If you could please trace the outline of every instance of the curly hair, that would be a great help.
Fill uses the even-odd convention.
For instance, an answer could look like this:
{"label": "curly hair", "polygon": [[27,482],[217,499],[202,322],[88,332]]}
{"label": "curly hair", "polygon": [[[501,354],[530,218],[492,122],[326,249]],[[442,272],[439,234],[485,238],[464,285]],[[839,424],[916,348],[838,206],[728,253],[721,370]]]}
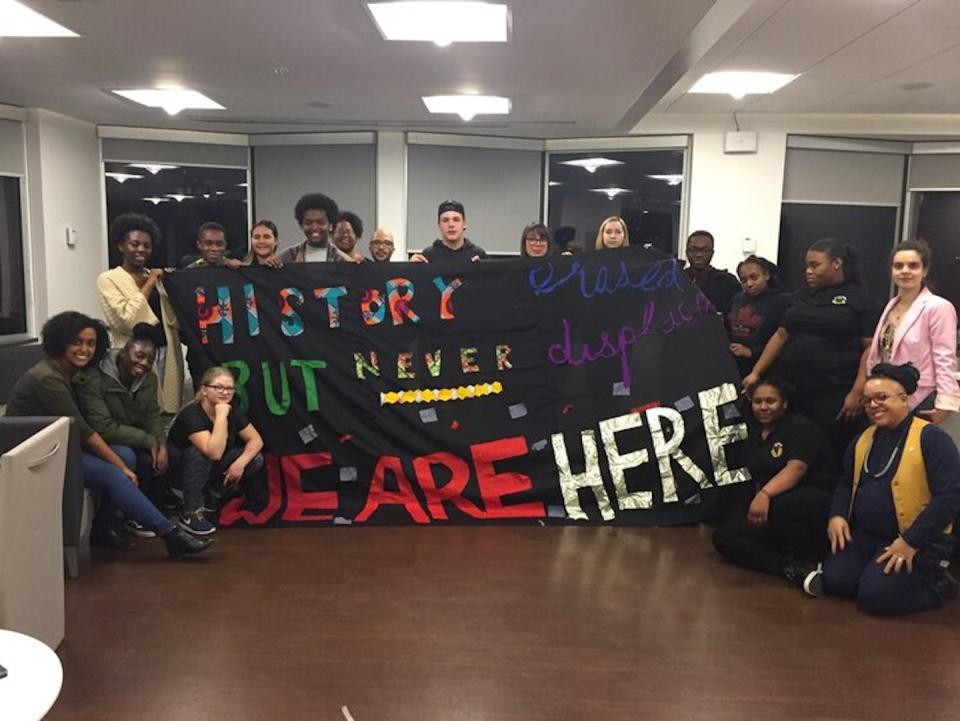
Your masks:
{"label": "curly hair", "polygon": [[331,198],[321,193],[304,194],[297,202],[295,206],[294,213],[298,224],[302,225],[305,212],[312,209],[321,210],[325,212],[327,218],[331,225],[335,224],[339,217],[339,208],[336,202]]}
{"label": "curly hair", "polygon": [[91,365],[98,363],[110,347],[109,333],[103,322],[76,311],[66,311],[49,318],[44,324],[41,331],[43,351],[48,358],[60,358],[64,356],[69,346],[84,329],[91,328],[95,330],[97,338],[96,350],[91,361]]}
{"label": "curly hair", "polygon": [[341,211],[338,216],[337,223],[345,221],[350,225],[356,237],[360,239],[363,233],[363,224],[361,218],[356,214],[350,211]]}
{"label": "curly hair", "polygon": [[110,225],[109,232],[110,244],[115,248],[120,246],[128,234],[133,231],[141,231],[149,235],[153,244],[159,244],[161,239],[161,232],[157,224],[148,216],[137,213],[126,213],[116,217]]}

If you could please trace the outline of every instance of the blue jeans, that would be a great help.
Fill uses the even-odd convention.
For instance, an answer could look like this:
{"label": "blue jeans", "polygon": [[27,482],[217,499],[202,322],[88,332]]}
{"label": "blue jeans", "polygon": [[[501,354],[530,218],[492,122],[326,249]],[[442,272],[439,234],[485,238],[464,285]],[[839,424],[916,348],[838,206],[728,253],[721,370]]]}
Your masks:
{"label": "blue jeans", "polygon": [[852,529],[853,538],[841,552],[828,556],[823,566],[824,589],[828,594],[856,598],[861,607],[872,613],[893,615],[933,609],[941,606],[943,601],[933,587],[921,574],[916,565],[909,574],[904,567],[899,573],[883,574],[884,564],[877,564],[876,560],[884,551],[884,547],[893,541],[885,543],[856,529]]}
{"label": "blue jeans", "polygon": [[[243,452],[244,446],[240,445],[227,450],[218,462],[208,458],[191,444],[180,453],[171,453],[171,466],[175,463],[179,471],[184,503],[184,513],[191,513],[200,510],[204,505],[206,492],[215,503],[223,491],[223,476],[227,469]],[[242,475],[242,479],[246,479],[258,472],[263,465],[263,456],[258,453],[247,465]]]}
{"label": "blue jeans", "polygon": [[[173,523],[159,512],[137,486],[127,479],[118,467],[87,452],[82,452],[82,463],[84,485],[89,489],[102,492],[105,503],[118,509],[126,518],[136,521],[159,535],[165,535],[174,529]],[[135,454],[131,448],[124,446],[110,446],[130,469],[136,466]]]}

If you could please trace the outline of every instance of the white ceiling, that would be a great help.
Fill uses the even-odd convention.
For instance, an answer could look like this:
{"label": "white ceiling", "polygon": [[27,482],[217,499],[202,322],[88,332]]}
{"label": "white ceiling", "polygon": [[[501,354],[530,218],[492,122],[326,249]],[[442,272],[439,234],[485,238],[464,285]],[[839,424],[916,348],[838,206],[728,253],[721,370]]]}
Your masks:
{"label": "white ceiling", "polygon": [[[676,113],[758,112],[781,113],[960,113],[960,0],[513,0],[511,41],[507,44],[463,44],[441,49],[427,43],[387,43],[381,39],[360,0],[204,0],[26,0],[27,4],[84,36],[77,39],[0,39],[0,103],[26,107],[42,107],[103,124],[257,133],[380,128],[464,131],[526,137],[574,137],[617,134],[650,111]],[[734,69],[771,70],[803,74],[779,93],[736,101],[726,96],[685,95],[685,91],[705,71]],[[227,107],[227,111],[186,111],[176,118],[123,101],[107,90],[176,82],[200,90]],[[509,118],[480,118],[469,123],[427,113],[419,97],[465,91],[507,95],[514,100]],[[276,76],[275,65],[290,71]]]}
{"label": "white ceiling", "polygon": [[[658,103],[657,110],[675,113],[729,112],[814,113],[960,113],[960,0],[786,0],[774,4],[774,11],[752,29],[738,28],[744,36],[731,50],[702,61]],[[767,96],[749,96],[739,101],[723,96],[699,96],[682,94],[700,74],[714,70],[749,70],[801,73],[801,77],[777,93]]]}

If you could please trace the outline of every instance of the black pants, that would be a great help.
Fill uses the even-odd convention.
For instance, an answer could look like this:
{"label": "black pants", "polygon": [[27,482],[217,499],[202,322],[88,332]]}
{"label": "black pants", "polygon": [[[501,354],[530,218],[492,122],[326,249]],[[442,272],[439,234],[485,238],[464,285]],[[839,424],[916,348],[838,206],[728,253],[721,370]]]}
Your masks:
{"label": "black pants", "polygon": [[781,575],[785,566],[794,563],[817,562],[825,557],[828,551],[826,530],[828,510],[832,495],[820,487],[800,485],[771,499],[767,524],[761,526],[748,523],[745,507],[737,516],[729,518],[714,531],[713,542],[717,551],[734,564],[772,575]]}
{"label": "black pants", "polygon": [[820,428],[829,440],[834,457],[838,462],[842,460],[849,444],[865,426],[862,415],[859,421],[847,422],[836,418],[841,409],[849,388],[825,387],[816,389],[805,389],[795,394],[791,401],[791,409],[807,417]]}
{"label": "black pants", "polygon": [[938,608],[943,604],[943,600],[929,581],[924,578],[919,568],[915,567],[909,572],[904,568],[898,573],[884,574],[884,566],[875,562],[892,540],[875,539],[862,530],[854,528],[851,533],[852,539],[844,549],[829,557],[824,564],[824,587],[827,593],[856,599],[862,608],[868,612],[886,615],[897,615]]}

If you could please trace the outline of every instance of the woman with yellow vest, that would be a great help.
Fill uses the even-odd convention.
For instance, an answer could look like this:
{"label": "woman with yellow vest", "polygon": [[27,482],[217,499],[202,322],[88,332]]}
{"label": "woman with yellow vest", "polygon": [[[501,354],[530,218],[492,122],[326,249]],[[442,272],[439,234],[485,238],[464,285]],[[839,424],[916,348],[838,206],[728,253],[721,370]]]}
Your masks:
{"label": "woman with yellow vest", "polygon": [[952,439],[938,426],[911,415],[907,398],[916,391],[920,373],[914,366],[882,363],[875,366],[864,386],[862,402],[872,423],[848,448],[845,461],[846,480],[838,486],[831,507],[827,531],[832,553],[823,565],[822,589],[830,594],[856,598],[864,610],[880,614],[900,614],[936,608],[956,593],[956,584],[945,571],[955,547],[951,524],[960,510],[960,456]]}

